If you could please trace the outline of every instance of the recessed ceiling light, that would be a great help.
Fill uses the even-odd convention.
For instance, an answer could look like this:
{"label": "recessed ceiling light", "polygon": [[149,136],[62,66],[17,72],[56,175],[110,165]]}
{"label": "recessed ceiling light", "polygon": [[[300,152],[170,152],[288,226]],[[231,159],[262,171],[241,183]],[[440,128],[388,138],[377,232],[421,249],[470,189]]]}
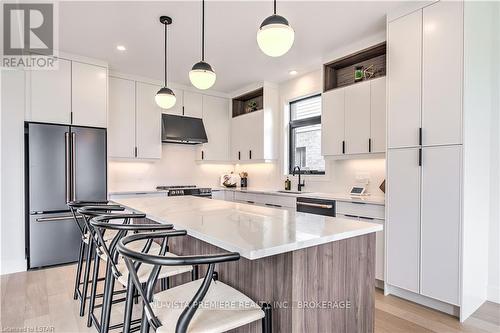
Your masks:
{"label": "recessed ceiling light", "polygon": [[122,45],[119,45],[115,48],[120,51],[125,51],[126,49],[126,47]]}
{"label": "recessed ceiling light", "polygon": [[289,73],[289,75],[295,75],[299,73],[295,70],[290,70]]}

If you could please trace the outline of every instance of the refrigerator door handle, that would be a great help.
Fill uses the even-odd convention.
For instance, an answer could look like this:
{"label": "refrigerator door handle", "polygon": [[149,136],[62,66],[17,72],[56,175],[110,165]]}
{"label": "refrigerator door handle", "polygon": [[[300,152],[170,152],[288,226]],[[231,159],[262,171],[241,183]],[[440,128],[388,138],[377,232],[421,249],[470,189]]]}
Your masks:
{"label": "refrigerator door handle", "polygon": [[71,192],[70,169],[71,167],[70,164],[70,144],[69,140],[70,140],[68,132],[65,132],[65,192],[66,202],[70,202],[71,200],[70,194]]}
{"label": "refrigerator door handle", "polygon": [[76,133],[72,132],[72,141],[71,139],[72,145],[72,172],[71,178],[72,196],[72,200],[76,200],[76,151]]}
{"label": "refrigerator door handle", "polygon": [[[55,221],[68,220],[73,221],[74,219],[75,218],[71,215],[66,215],[68,216],[47,217],[43,218],[36,218],[36,222],[48,222]],[[82,218],[82,216],[78,215],[77,214],[77,218]]]}

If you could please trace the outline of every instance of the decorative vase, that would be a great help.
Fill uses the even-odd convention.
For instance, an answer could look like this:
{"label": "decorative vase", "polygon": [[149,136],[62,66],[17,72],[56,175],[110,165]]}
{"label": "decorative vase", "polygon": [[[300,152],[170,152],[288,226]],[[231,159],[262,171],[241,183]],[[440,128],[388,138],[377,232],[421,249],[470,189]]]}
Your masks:
{"label": "decorative vase", "polygon": [[247,178],[241,178],[241,186],[242,188],[246,188],[248,183]]}

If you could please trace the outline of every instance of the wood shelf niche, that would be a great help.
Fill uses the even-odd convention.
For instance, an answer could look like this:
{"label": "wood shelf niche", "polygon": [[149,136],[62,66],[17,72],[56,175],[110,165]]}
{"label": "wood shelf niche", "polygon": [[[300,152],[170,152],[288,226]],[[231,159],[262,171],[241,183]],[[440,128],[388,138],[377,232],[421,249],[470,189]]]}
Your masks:
{"label": "wood shelf niche", "polygon": [[[384,42],[344,57],[325,64],[323,65],[324,75],[324,92],[337,88],[343,87],[357,83],[386,75],[386,42]],[[372,65],[371,70],[375,74],[368,79],[364,79],[359,81],[354,81],[354,72],[356,66],[362,66],[366,68]]]}
{"label": "wood shelf niche", "polygon": [[[264,89],[260,88],[255,90],[232,99],[232,118],[248,113],[258,111],[263,109],[263,99]],[[256,104],[255,108],[251,109],[249,107],[249,103],[253,102],[257,103]]]}

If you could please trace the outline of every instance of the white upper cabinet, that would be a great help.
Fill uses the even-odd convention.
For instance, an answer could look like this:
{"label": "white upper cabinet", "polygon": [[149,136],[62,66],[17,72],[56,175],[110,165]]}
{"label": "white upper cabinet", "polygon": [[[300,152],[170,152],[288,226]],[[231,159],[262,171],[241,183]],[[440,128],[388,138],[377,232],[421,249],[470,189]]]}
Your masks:
{"label": "white upper cabinet", "polygon": [[389,149],[387,153],[387,168],[386,203],[387,210],[385,235],[386,237],[387,265],[386,283],[417,293],[419,292],[420,239],[420,179],[419,148],[406,148],[404,149]]}
{"label": "white upper cabinet", "polygon": [[[248,92],[238,93],[236,98],[232,99],[231,137],[230,159],[234,161],[249,162],[259,162],[276,159],[277,150],[277,140],[278,124],[277,117],[279,106],[279,95],[277,87],[272,84],[264,82],[260,88],[251,90]],[[246,111],[247,104],[248,100],[257,100],[258,107],[256,111]]]}
{"label": "white upper cabinet", "polygon": [[161,136],[161,110],[157,105],[154,98],[156,93],[162,87],[142,82],[136,82],[136,145],[137,149],[136,154],[136,158],[147,159],[152,159],[161,158],[162,149]]}
{"label": "white upper cabinet", "polygon": [[261,110],[234,117],[231,121],[231,159],[238,161],[242,161],[261,160],[268,159],[265,154],[264,147],[266,143],[266,136],[264,128],[265,119],[264,116],[265,112]]}
{"label": "white upper cabinet", "polygon": [[345,88],[345,150],[346,154],[361,154],[369,152],[370,126],[370,81],[366,81],[364,82],[352,85]]}
{"label": "white upper cabinet", "polygon": [[71,61],[63,59],[58,59],[58,69],[54,70],[34,70],[28,72],[27,87],[27,95],[28,109],[27,120],[42,122],[69,124],[71,123]]}
{"label": "white upper cabinet", "polygon": [[162,149],[161,136],[161,110],[156,104],[154,97],[160,86],[128,79],[115,77],[110,77],[109,82],[109,117],[108,140],[108,152],[110,157],[121,158],[156,159],[161,158]]}
{"label": "white upper cabinet", "polygon": [[463,2],[447,1],[441,1],[423,9],[423,65],[422,126],[423,130],[422,137],[422,145],[458,144],[462,143],[462,98],[463,54]]}
{"label": "white upper cabinet", "polygon": [[230,159],[236,161],[245,160],[244,156],[242,155],[242,151],[246,145],[246,137],[245,132],[247,128],[244,116],[239,116],[231,119],[231,140]]}
{"label": "white upper cabinet", "polygon": [[444,146],[426,147],[422,149],[422,186],[421,259],[421,293],[426,296],[434,298],[455,305],[459,304],[460,261],[461,199],[461,167],[462,163],[461,154],[462,147],[458,145]]}
{"label": "white upper cabinet", "polygon": [[381,77],[348,86],[344,88],[339,88],[325,92],[322,96],[322,155],[329,156],[354,155],[372,153],[385,153],[385,100],[385,77]]}
{"label": "white upper cabinet", "polygon": [[109,112],[108,137],[108,155],[111,157],[134,158],[135,153],[135,81],[119,78],[109,77]]}
{"label": "white upper cabinet", "polygon": [[202,118],[203,112],[203,95],[198,93],[188,91],[184,91],[183,95],[183,99],[184,115],[191,117]]}
{"label": "white upper cabinet", "polygon": [[386,148],[386,78],[382,77],[370,81],[371,87],[371,96],[370,128],[371,146],[370,152],[379,153],[385,152]]}
{"label": "white upper cabinet", "polygon": [[421,125],[421,72],[422,66],[421,62],[422,46],[422,11],[416,11],[388,24],[388,42],[387,46],[388,58],[388,108],[387,112],[388,122],[387,135],[388,139],[387,148],[412,147],[419,145],[419,129]]}
{"label": "white upper cabinet", "polygon": [[228,160],[229,142],[228,143],[229,133],[229,100],[225,98],[203,95],[203,114],[202,118],[207,135],[208,143],[199,146],[197,160],[218,161],[224,161]]}
{"label": "white upper cabinet", "polygon": [[344,112],[344,105],[345,89],[335,89],[327,92],[322,95],[322,112],[321,116],[322,130],[322,155],[326,156],[329,155],[343,155],[343,142],[345,137]]}
{"label": "white upper cabinet", "polygon": [[73,61],[72,64],[72,75],[71,79],[72,99],[73,124],[80,125],[98,127],[107,127],[107,68]]}
{"label": "white upper cabinet", "polygon": [[106,67],[59,58],[57,62],[57,69],[51,70],[39,70],[27,71],[26,90],[26,109],[25,120],[31,121],[78,125],[76,126],[107,127],[108,72]]}
{"label": "white upper cabinet", "polygon": [[265,139],[266,134],[265,131],[265,111],[258,111],[256,112],[252,112],[246,115],[241,116],[244,120],[244,132],[243,141],[244,145],[242,153],[242,160],[259,160],[266,159],[265,153],[264,149],[265,149],[264,145],[266,144]]}
{"label": "white upper cabinet", "polygon": [[176,101],[175,105],[172,108],[168,109],[161,109],[163,113],[175,115],[182,115],[183,113],[183,90],[177,89],[172,89],[176,97]]}

